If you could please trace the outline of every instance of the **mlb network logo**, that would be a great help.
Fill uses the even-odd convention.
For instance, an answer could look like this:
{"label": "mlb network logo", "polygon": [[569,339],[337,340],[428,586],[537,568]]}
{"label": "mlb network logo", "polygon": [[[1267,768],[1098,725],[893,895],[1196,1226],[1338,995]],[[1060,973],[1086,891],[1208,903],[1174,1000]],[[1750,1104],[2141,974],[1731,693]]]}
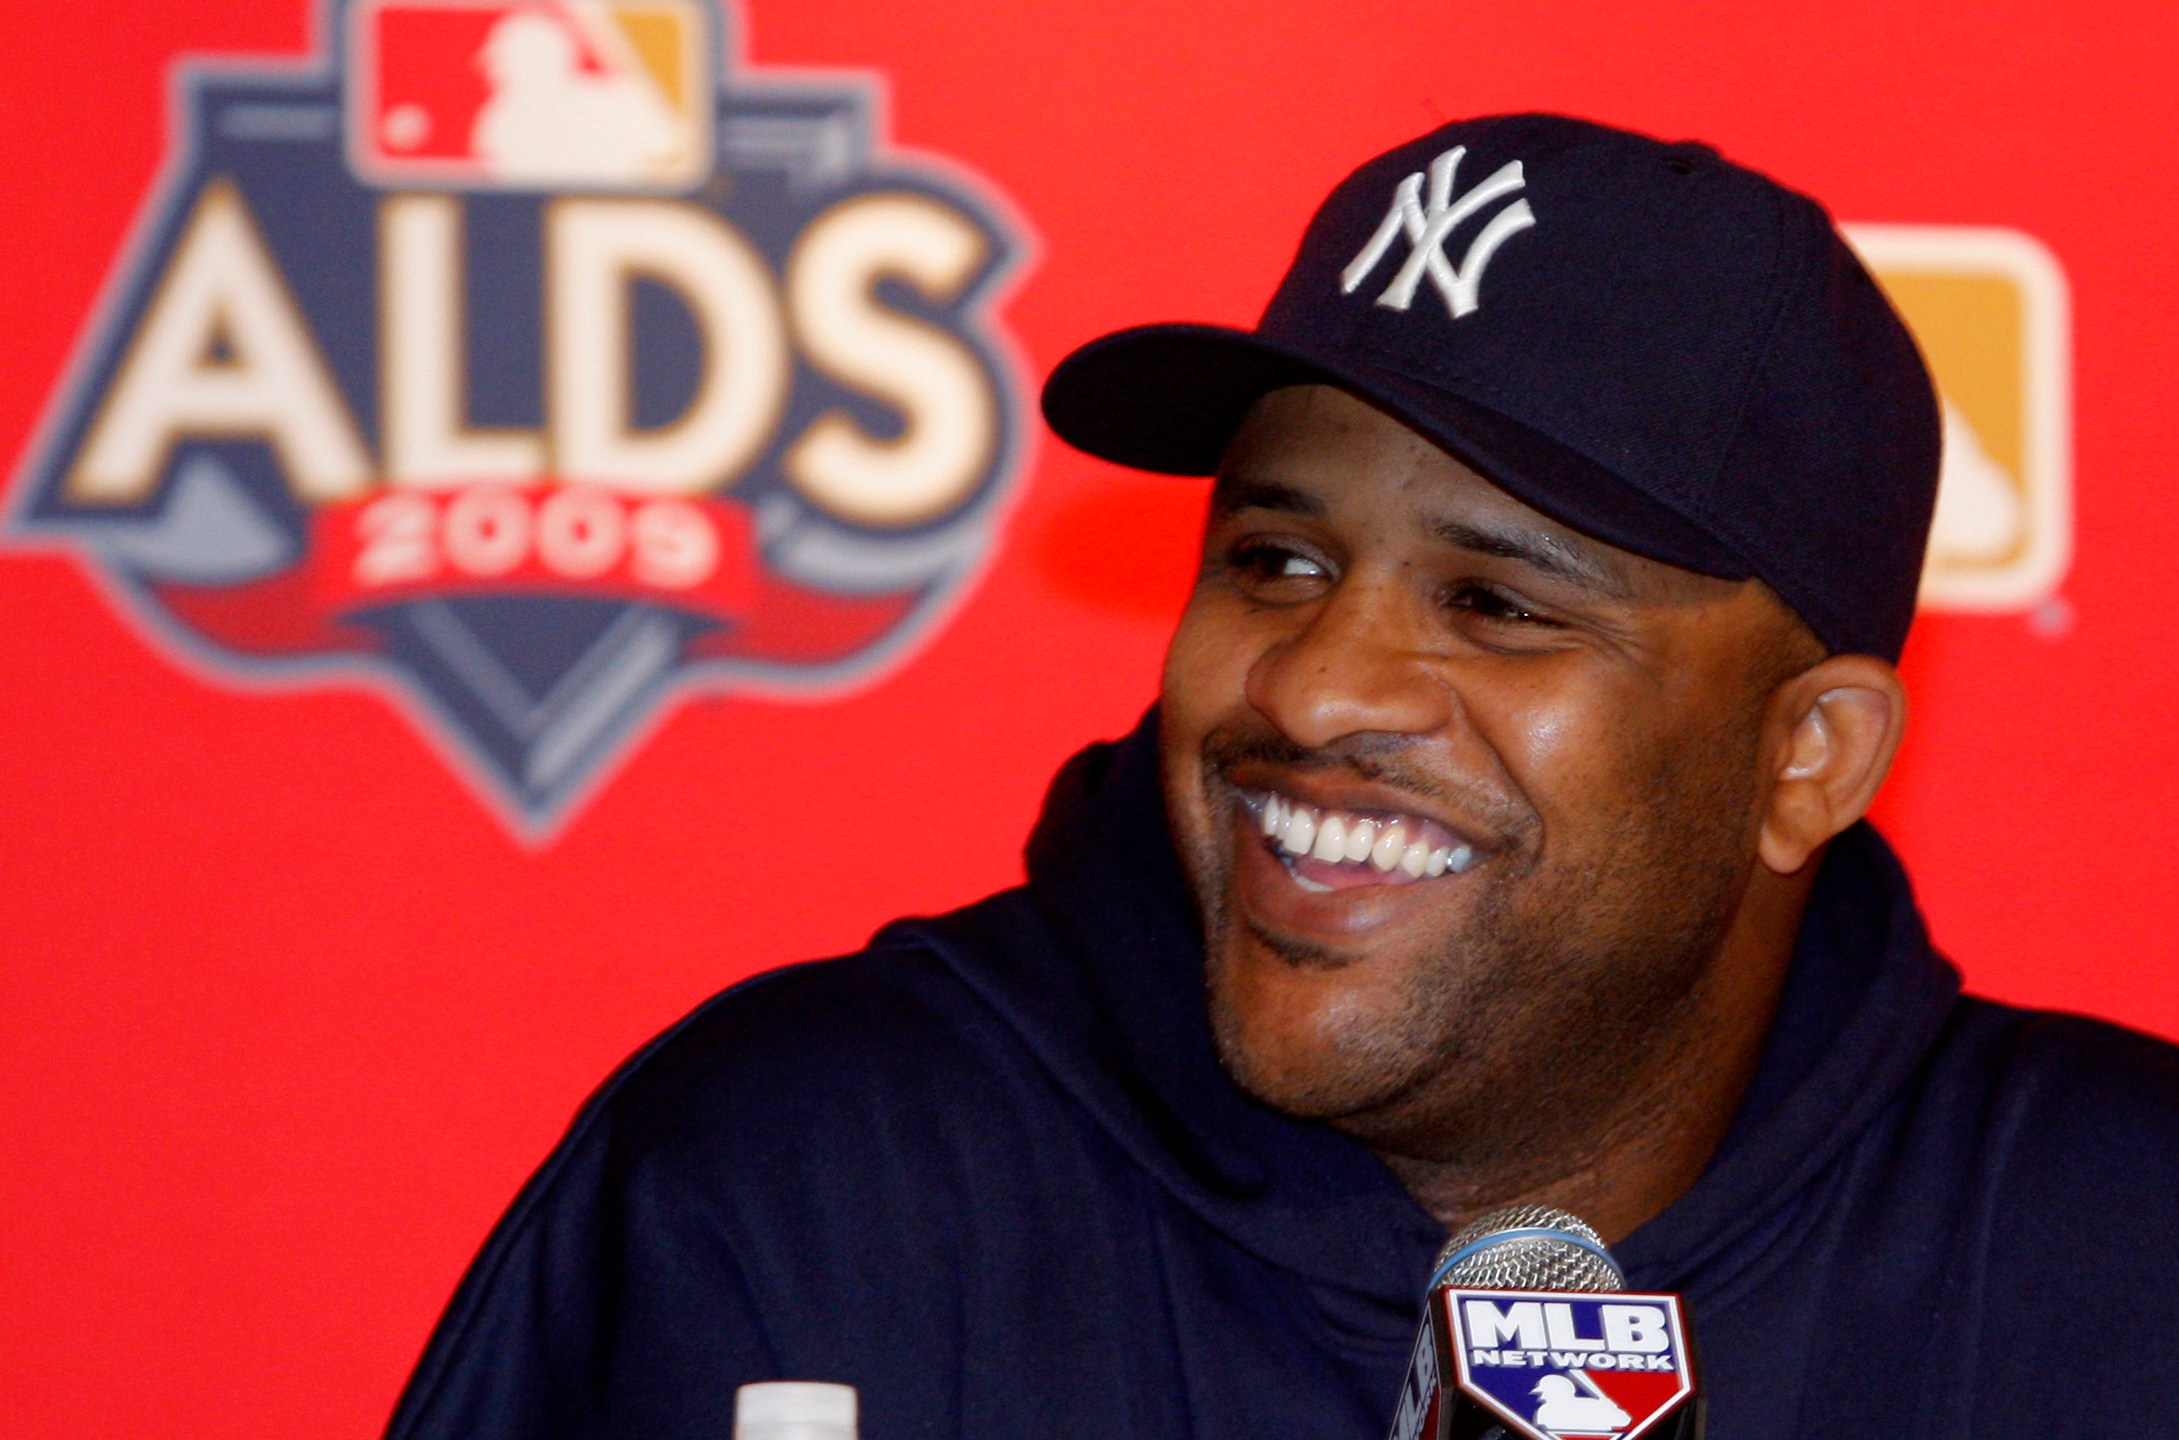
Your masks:
{"label": "mlb network logo", "polygon": [[1001,200],[955,170],[885,152],[872,83],[738,73],[723,60],[727,15],[695,0],[331,0],[322,16],[332,53],[313,66],[218,62],[179,71],[170,160],[18,477],[10,533],[79,553],[152,643],[221,683],[369,687],[395,701],[525,837],[549,836],[676,697],[697,688],[818,696],[866,682],[906,655],[979,569],[1019,465],[1022,382],[990,308],[1025,247]]}
{"label": "mlb network logo", "polygon": [[1519,1435],[1538,1440],[1629,1440],[1651,1432],[1693,1394],[1694,1383],[1677,1296],[1622,1293],[1594,1295],[1448,1289],[1439,1292],[1458,1385]]}

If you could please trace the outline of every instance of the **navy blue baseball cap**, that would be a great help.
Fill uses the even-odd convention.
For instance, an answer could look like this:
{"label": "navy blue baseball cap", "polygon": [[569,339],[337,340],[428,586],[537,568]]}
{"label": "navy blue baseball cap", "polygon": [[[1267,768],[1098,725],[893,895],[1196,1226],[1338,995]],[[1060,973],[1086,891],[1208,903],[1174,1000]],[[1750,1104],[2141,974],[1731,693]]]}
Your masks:
{"label": "navy blue baseball cap", "polygon": [[1043,410],[1058,435],[1089,453],[1138,468],[1181,475],[1210,475],[1253,401],[1281,386],[1323,382],[1349,391],[1410,426],[1532,508],[1609,544],[1706,575],[1762,579],[1832,651],[1898,658],[1913,613],[1938,475],[1940,422],[1932,383],[1907,329],[1816,202],[1695,143],[1670,143],[1566,117],[1532,113],[1455,122],[1364,164],[1335,189],[1308,226],[1299,253],[1255,329],[1168,323],[1123,330],[1080,347],[1048,379]]}

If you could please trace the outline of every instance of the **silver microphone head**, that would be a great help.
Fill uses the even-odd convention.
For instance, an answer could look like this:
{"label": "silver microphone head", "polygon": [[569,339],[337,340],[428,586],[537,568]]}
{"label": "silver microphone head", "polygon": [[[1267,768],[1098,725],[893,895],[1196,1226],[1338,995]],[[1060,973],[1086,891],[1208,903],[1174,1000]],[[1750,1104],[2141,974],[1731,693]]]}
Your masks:
{"label": "silver microphone head", "polygon": [[1565,1292],[1616,1292],[1625,1288],[1625,1277],[1592,1227],[1570,1213],[1542,1204],[1524,1203],[1504,1207],[1474,1220],[1452,1236],[1434,1265],[1429,1291],[1448,1285],[1461,1288],[1542,1290]]}

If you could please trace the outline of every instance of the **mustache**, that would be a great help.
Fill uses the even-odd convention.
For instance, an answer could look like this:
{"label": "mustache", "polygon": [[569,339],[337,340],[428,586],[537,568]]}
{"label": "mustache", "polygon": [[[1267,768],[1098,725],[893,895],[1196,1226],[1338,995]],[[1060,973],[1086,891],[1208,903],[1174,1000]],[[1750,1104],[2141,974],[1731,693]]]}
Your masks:
{"label": "mustache", "polygon": [[1341,773],[1416,797],[1430,807],[1477,820],[1509,838],[1534,827],[1534,812],[1498,790],[1444,776],[1414,761],[1415,739],[1392,733],[1371,732],[1345,737],[1336,746],[1321,749],[1303,746],[1276,731],[1221,727],[1207,733],[1199,749],[1207,772],[1224,776],[1234,767],[1251,763],[1322,774]]}

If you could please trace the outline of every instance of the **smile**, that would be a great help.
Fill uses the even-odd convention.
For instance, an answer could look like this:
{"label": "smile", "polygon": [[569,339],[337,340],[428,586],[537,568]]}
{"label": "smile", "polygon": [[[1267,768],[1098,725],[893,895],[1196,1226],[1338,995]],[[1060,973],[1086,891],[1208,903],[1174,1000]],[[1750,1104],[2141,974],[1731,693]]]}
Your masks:
{"label": "smile", "polygon": [[1402,885],[1465,871],[1477,861],[1476,850],[1440,824],[1424,817],[1388,812],[1359,813],[1311,805],[1273,791],[1243,790],[1240,795],[1267,846],[1281,859],[1293,881],[1307,891],[1324,892],[1365,884]]}

